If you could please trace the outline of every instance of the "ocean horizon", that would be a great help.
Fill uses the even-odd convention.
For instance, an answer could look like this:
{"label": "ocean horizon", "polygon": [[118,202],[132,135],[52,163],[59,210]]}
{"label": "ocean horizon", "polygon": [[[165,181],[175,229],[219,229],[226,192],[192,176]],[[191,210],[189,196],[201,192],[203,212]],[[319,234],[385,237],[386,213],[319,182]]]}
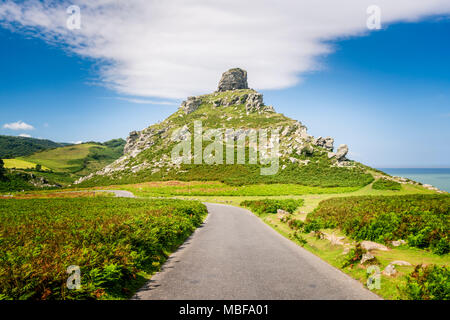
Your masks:
{"label": "ocean horizon", "polygon": [[390,175],[403,177],[419,182],[423,184],[429,184],[434,186],[444,191],[450,192],[450,168],[377,168],[380,170]]}

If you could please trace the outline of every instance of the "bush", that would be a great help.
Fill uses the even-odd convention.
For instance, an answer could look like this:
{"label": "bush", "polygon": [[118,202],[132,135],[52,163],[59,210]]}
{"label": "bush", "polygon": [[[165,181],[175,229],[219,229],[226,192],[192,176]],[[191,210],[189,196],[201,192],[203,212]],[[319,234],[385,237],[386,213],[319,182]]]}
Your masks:
{"label": "bush", "polygon": [[445,266],[440,267],[436,265],[430,265],[426,266],[418,265],[412,273],[407,276],[407,282],[405,292],[410,299],[417,300],[450,300],[450,269]]}
{"label": "bush", "polygon": [[[139,276],[141,270],[150,273],[158,270],[167,257],[167,253],[175,249],[201,224],[207,211],[204,205],[196,201],[105,198],[77,198],[75,199],[0,199],[0,299],[88,299],[128,297],[136,282],[145,280]],[[66,286],[67,277],[66,268],[71,265],[78,265],[81,270],[81,290],[68,290]]]}
{"label": "bush", "polygon": [[303,238],[299,232],[294,232],[294,233],[290,235],[291,239],[293,239],[297,241],[302,247],[307,244],[307,240]]}
{"label": "bush", "polygon": [[372,188],[378,190],[401,190],[401,184],[395,181],[390,180],[383,178],[381,178],[379,179],[373,183]]}
{"label": "bush", "polygon": [[369,240],[384,243],[394,240],[407,239],[409,245],[417,248],[429,249],[437,254],[447,254],[450,249],[450,242],[449,238],[450,228],[449,214],[450,210],[450,195],[409,195],[407,196],[372,196],[337,198],[329,199],[321,202],[317,208],[306,219],[305,231],[314,231],[324,228],[328,225],[333,223],[347,235],[357,240]]}
{"label": "bush", "polygon": [[296,230],[303,230],[304,224],[304,223],[302,220],[296,219],[290,217],[286,217],[285,221],[283,222],[287,222],[288,225],[291,229]]}
{"label": "bush", "polygon": [[247,207],[251,209],[255,213],[259,215],[266,213],[277,213],[277,210],[280,209],[292,213],[299,207],[303,205],[304,201],[303,199],[293,200],[295,199],[286,199],[282,200],[270,199],[264,199],[260,200],[248,200],[241,202],[241,206]]}
{"label": "bush", "polygon": [[0,161],[0,181],[3,181],[5,179],[6,171],[5,167],[4,166],[4,162],[1,158]]}
{"label": "bush", "polygon": [[360,243],[357,243],[354,248],[353,248],[345,255],[344,260],[342,264],[342,268],[344,268],[348,266],[352,266],[360,261],[365,253],[367,252],[366,250],[362,248]]}

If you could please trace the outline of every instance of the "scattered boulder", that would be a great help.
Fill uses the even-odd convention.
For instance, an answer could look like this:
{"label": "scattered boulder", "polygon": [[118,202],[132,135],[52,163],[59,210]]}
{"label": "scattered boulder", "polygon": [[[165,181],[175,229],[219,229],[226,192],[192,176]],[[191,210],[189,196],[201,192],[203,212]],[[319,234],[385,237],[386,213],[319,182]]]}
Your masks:
{"label": "scattered boulder", "polygon": [[183,101],[180,107],[181,111],[182,109],[186,115],[191,113],[198,109],[202,102],[202,100],[196,97],[187,97],[189,98],[185,101]]}
{"label": "scattered boulder", "polygon": [[398,260],[394,260],[396,261],[393,261],[389,264],[393,265],[406,266],[412,266],[412,264],[406,261]]}
{"label": "scattered boulder", "polygon": [[365,255],[364,253],[360,262],[360,264],[363,264],[368,261],[375,259],[375,257],[370,253],[365,253]]}
{"label": "scattered boulder", "polygon": [[309,144],[305,145],[302,149],[301,147],[301,153],[303,153],[307,155],[313,155],[314,151],[314,148],[310,145]]}
{"label": "scattered boulder", "polygon": [[289,212],[286,211],[281,209],[277,209],[277,218],[281,220],[283,218],[289,215]]}
{"label": "scattered boulder", "polygon": [[335,234],[331,234],[323,233],[325,239],[329,240],[330,241],[332,245],[344,245],[343,239],[344,241],[345,237],[341,236],[336,236]]}
{"label": "scattered boulder", "polygon": [[235,68],[227,71],[223,73],[220,81],[218,87],[218,91],[221,92],[229,90],[246,89],[248,89],[247,77],[247,73],[246,71],[239,68]]}
{"label": "scattered boulder", "polygon": [[392,241],[392,245],[395,247],[396,247],[406,244],[406,241],[401,239],[399,240]]}
{"label": "scattered boulder", "polygon": [[385,246],[381,244],[375,242],[369,241],[362,241],[361,243],[361,247],[366,250],[368,251],[375,250],[388,251],[389,249]]}
{"label": "scattered boulder", "polygon": [[336,156],[336,159],[340,161],[340,160],[344,160],[346,155],[347,155],[348,151],[348,146],[345,144],[341,144],[338,148],[338,149],[335,156]]}
{"label": "scattered boulder", "polygon": [[382,273],[387,276],[394,276],[397,272],[397,270],[396,270],[394,265],[393,264],[389,264],[383,271]]}

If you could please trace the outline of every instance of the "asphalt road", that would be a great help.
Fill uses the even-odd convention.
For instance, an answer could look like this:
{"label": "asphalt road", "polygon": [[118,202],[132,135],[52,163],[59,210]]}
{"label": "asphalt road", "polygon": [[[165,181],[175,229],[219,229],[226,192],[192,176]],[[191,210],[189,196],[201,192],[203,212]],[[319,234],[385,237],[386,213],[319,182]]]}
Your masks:
{"label": "asphalt road", "polygon": [[257,299],[266,300],[289,299],[381,299],[356,281],[309,252],[280,235],[247,210],[235,207],[217,204],[207,204],[209,215],[203,226],[197,229],[194,233],[166,262],[159,273],[155,274],[149,282],[137,292],[133,299],[223,299],[232,300],[239,299],[252,300]]}
{"label": "asphalt road", "polygon": [[135,198],[134,194],[132,192],[121,190],[100,190],[98,191],[111,193],[115,194],[116,197],[131,198]]}

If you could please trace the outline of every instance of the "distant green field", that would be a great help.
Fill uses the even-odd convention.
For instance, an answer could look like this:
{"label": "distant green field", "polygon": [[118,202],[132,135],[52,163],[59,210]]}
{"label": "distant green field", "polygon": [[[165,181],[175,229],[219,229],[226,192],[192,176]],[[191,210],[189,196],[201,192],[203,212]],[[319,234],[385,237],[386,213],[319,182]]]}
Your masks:
{"label": "distant green field", "polygon": [[[37,152],[27,156],[18,157],[4,160],[6,169],[8,169],[7,179],[0,180],[0,190],[13,192],[23,190],[30,190],[38,188],[31,180],[44,178],[51,185],[67,186],[79,178],[101,169],[122,156],[125,143],[124,139],[114,139],[103,143],[91,142],[81,144],[64,146]],[[41,169],[36,171],[36,165],[41,165]]]}
{"label": "distant green field", "polygon": [[[35,169],[36,167],[36,163],[31,162],[23,160],[17,159],[3,159],[3,160],[5,164],[5,168],[10,169]],[[41,170],[45,170],[49,171],[50,170],[48,167],[44,166],[42,166]]]}
{"label": "distant green field", "polygon": [[96,147],[104,149],[106,147],[88,143],[86,144],[73,145],[39,152],[29,156],[18,158],[21,160],[37,163],[52,169],[52,171],[73,173],[83,169],[83,159],[87,157],[92,147]]}

